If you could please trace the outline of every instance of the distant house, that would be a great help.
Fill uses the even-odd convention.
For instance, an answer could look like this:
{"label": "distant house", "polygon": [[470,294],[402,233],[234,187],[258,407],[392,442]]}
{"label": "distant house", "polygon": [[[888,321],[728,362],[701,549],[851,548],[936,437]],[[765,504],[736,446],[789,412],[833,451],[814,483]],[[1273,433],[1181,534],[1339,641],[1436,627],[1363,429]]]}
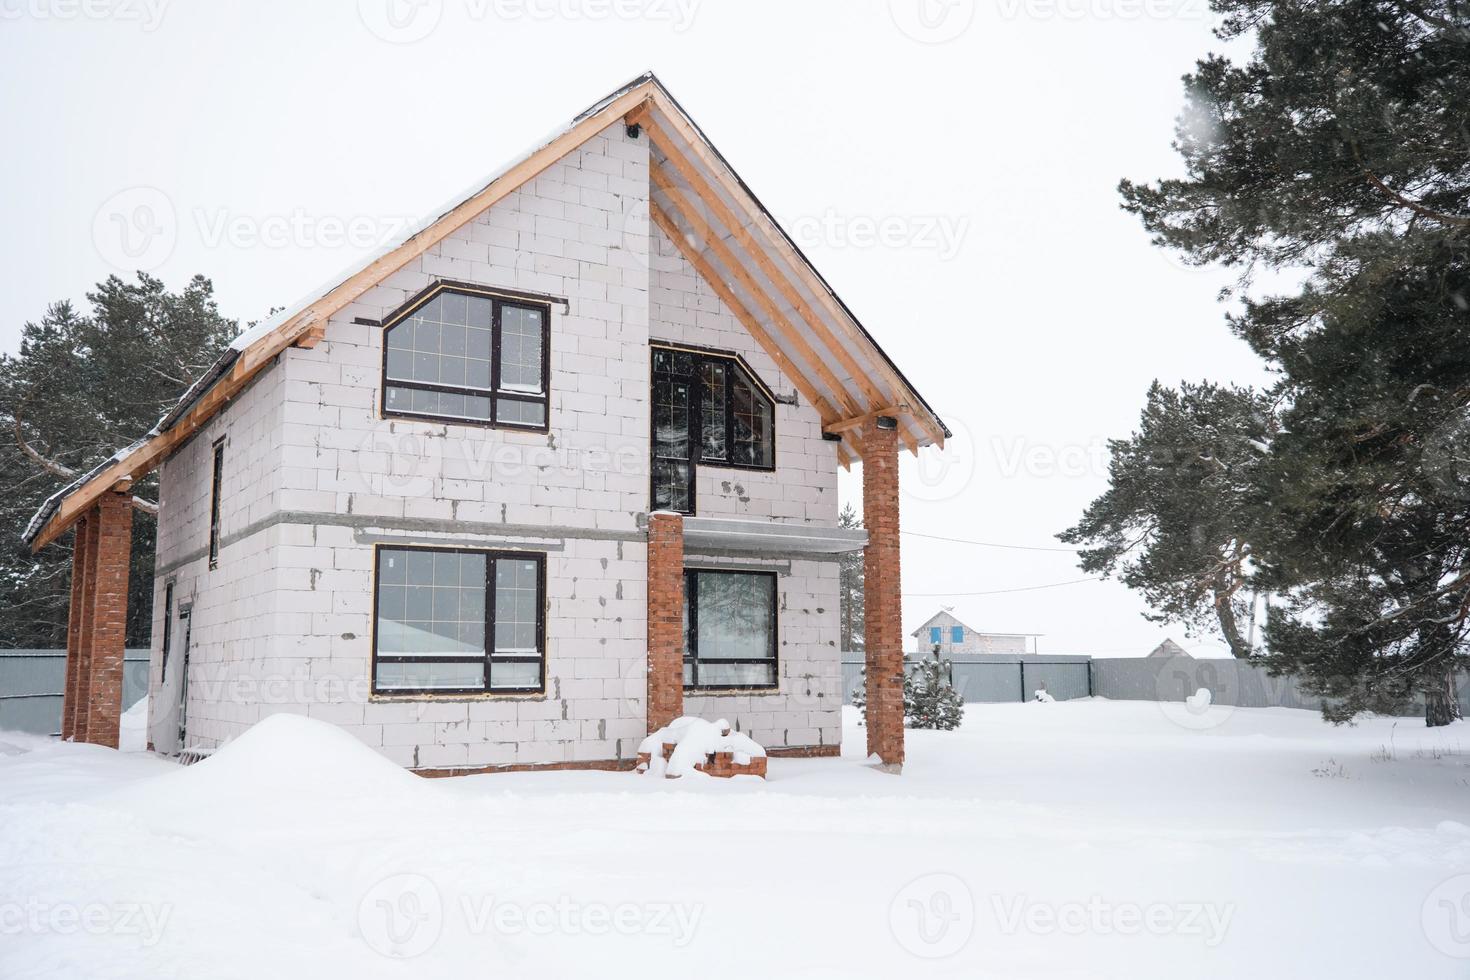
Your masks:
{"label": "distant house", "polygon": [[1193,659],[1191,654],[1172,640],[1167,638],[1146,656],[1150,658],[1164,658],[1183,657]]}
{"label": "distant house", "polygon": [[1023,654],[1035,652],[1027,649],[1028,639],[1035,634],[1005,634],[981,632],[963,623],[948,610],[942,610],[911,633],[916,641],[916,652],[929,655],[937,644],[941,656],[1000,654]]}

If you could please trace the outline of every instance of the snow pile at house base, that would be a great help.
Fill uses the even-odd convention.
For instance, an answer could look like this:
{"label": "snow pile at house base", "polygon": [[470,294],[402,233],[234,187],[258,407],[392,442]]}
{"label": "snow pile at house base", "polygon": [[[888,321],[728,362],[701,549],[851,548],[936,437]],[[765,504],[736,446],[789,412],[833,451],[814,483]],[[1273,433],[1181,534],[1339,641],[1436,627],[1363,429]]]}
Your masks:
{"label": "snow pile at house base", "polygon": [[725,718],[712,722],[684,715],[651,734],[640,744],[638,772],[676,778],[693,773],[724,777],[743,775],[766,776],[766,753],[764,748],[744,734],[733,730]]}
{"label": "snow pile at house base", "polygon": [[197,763],[136,784],[106,799],[108,804],[129,811],[155,826],[186,828],[206,820],[217,828],[277,826],[284,830],[308,821],[324,826],[342,825],[367,799],[382,800],[384,808],[413,808],[435,793],[431,783],[393,763],[344,730],[325,722],[291,714],[270,715]]}
{"label": "snow pile at house base", "polygon": [[1055,699],[1043,688],[1034,691],[1034,701],[1044,703],[1054,703]]}
{"label": "snow pile at house base", "polygon": [[1212,703],[1212,692],[1207,688],[1201,687],[1192,695],[1186,696],[1185,701],[1187,706],[1196,713],[1201,712],[1210,707]]}

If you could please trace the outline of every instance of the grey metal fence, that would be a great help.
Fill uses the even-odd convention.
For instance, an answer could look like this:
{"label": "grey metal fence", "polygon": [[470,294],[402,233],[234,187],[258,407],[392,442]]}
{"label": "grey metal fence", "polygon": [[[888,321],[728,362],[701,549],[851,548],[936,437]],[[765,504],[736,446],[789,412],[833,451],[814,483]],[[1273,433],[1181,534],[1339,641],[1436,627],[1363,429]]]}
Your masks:
{"label": "grey metal fence", "polygon": [[[1263,668],[1232,659],[1175,658],[1112,658],[1092,660],[1094,692],[1098,696],[1120,700],[1180,701],[1200,688],[1210,689],[1213,703],[1241,707],[1281,707],[1320,710],[1321,699],[1305,694],[1296,678],[1290,676],[1270,677]],[[1458,688],[1462,710],[1470,717],[1470,676],[1461,676]],[[1417,700],[1402,711],[1405,716],[1423,715],[1423,700]]]}
{"label": "grey metal fence", "polygon": [[[0,729],[45,734],[60,734],[66,655],[64,650],[33,650],[0,650]],[[146,648],[125,650],[123,696],[124,711],[147,693],[149,652]]]}
{"label": "grey metal fence", "polygon": [[[991,703],[1025,701],[1034,698],[1037,690],[1044,689],[1057,700],[1087,697],[1091,692],[1088,657],[1034,655],[966,655],[952,660],[951,682],[966,703]],[[862,683],[863,658],[860,653],[846,652],[843,657],[844,703],[850,703],[852,691]],[[914,656],[905,660],[911,671],[918,662]]]}
{"label": "grey metal fence", "polygon": [[[1320,710],[1320,699],[1305,694],[1295,677],[1270,677],[1263,668],[1232,659],[1158,658],[1099,658],[1042,655],[992,655],[963,657],[953,661],[952,683],[966,703],[995,703],[1031,700],[1040,688],[1057,700],[1096,696],[1120,700],[1181,701],[1202,687],[1210,690],[1213,703],[1241,707],[1281,707]],[[843,656],[844,703],[851,703],[851,692],[861,683],[863,662],[861,652],[846,652]],[[1462,712],[1470,718],[1470,675],[1463,675],[1458,686]],[[1405,717],[1424,713],[1421,699],[1404,708]],[[913,670],[914,659],[906,661]]]}

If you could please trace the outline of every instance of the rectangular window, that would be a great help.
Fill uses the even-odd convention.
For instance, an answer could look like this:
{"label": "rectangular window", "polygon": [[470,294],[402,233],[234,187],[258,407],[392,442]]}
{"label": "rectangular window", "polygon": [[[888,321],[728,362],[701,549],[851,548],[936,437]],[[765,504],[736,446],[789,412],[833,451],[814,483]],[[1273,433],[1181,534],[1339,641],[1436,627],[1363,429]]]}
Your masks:
{"label": "rectangular window", "polygon": [[168,582],[165,589],[162,631],[160,666],[161,666],[160,681],[166,680],[166,675],[171,643],[172,614],[174,597],[174,582]]}
{"label": "rectangular window", "polygon": [[544,555],[470,550],[382,547],[377,552],[374,692],[392,694],[429,693],[447,694],[540,692],[544,682]]}
{"label": "rectangular window", "polygon": [[220,547],[220,525],[223,469],[224,465],[224,441],[220,440],[214,444],[213,451],[212,474],[208,552],[209,566],[212,570],[218,566]]}
{"label": "rectangular window", "polygon": [[442,288],[384,322],[383,412],[388,415],[429,418],[544,430],[548,425],[549,373],[549,308],[460,289]]}
{"label": "rectangular window", "polygon": [[685,584],[685,637],[684,686],[695,689],[768,688],[777,687],[777,575],[773,572],[738,572],[687,570]]}
{"label": "rectangular window", "polygon": [[931,644],[940,644],[942,636],[941,627],[930,627],[930,640]]}
{"label": "rectangular window", "polygon": [[964,628],[961,626],[955,626],[951,628],[951,642],[954,644],[962,644],[964,641]]}
{"label": "rectangular window", "polygon": [[653,345],[652,354],[652,480],[651,509],[695,513],[694,478],[699,465],[768,470],[774,470],[774,402],[770,394],[734,354]]}

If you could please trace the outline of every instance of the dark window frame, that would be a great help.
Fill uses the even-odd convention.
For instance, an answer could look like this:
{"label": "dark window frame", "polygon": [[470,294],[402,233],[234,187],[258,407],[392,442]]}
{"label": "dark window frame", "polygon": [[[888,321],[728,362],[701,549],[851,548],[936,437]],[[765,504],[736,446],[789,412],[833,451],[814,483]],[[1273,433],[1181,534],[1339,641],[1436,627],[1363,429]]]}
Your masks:
{"label": "dark window frame", "polygon": [[[777,466],[777,397],[748,363],[736,352],[683,344],[654,341],[650,345],[650,509],[669,509],[658,505],[658,461],[662,458],[655,455],[657,448],[657,399],[660,376],[689,384],[690,397],[687,409],[688,457],[685,461],[689,468],[687,493],[689,508],[680,512],[691,516],[697,512],[696,484],[699,467],[775,473]],[[765,401],[771,411],[769,464],[738,463],[730,459],[735,445],[735,402],[733,390],[737,371],[748,379],[753,393]],[[704,367],[712,362],[726,366],[724,378],[724,458],[705,458],[703,436],[705,419]],[[656,366],[657,351],[689,354],[693,359],[693,370],[687,375],[659,371]]]}
{"label": "dark window frame", "polygon": [[160,662],[160,683],[166,681],[167,670],[171,644],[172,626],[175,582],[171,580],[166,582],[165,589]]}
{"label": "dark window frame", "polygon": [[[547,685],[547,552],[394,544],[379,544],[374,546],[372,593],[372,634],[371,689],[374,696],[389,698],[466,697],[545,695]],[[382,555],[389,552],[419,551],[433,553],[478,554],[486,557],[485,610],[485,653],[477,657],[413,657],[379,653],[379,611]],[[536,562],[537,570],[537,610],[536,641],[539,653],[536,657],[494,657],[495,601],[494,582],[495,562],[500,559]],[[485,680],[483,687],[447,688],[412,688],[398,687],[380,688],[378,682],[378,663],[475,663],[484,661]],[[504,663],[538,663],[540,683],[534,687],[492,687],[492,660]]]}
{"label": "dark window frame", "polygon": [[[419,293],[380,323],[381,358],[379,407],[383,417],[429,421],[439,423],[539,433],[549,432],[551,417],[550,357],[551,339],[551,310],[548,302],[509,291],[440,282]],[[489,389],[392,379],[388,375],[388,332],[443,293],[448,293],[486,298],[492,302],[490,361],[491,376]],[[540,394],[501,390],[502,311],[506,306],[541,313],[542,326]],[[490,418],[477,419],[460,416],[400,411],[388,408],[389,386],[399,388],[465,395],[488,399],[490,403]],[[501,401],[542,405],[544,422],[540,425],[531,425],[498,419]]]}
{"label": "dark window frame", "polygon": [[208,548],[208,567],[212,570],[218,568],[221,544],[220,524],[221,516],[225,439],[221,437],[212,444],[212,476],[210,502],[210,518]]}
{"label": "dark window frame", "polygon": [[[692,567],[684,569],[684,586],[688,620],[685,625],[685,646],[682,664],[692,670],[690,682],[684,684],[684,691],[753,691],[772,692],[780,689],[780,600],[779,577],[777,571]],[[708,664],[770,664],[772,680],[769,684],[701,684],[699,680],[698,633],[698,579],[699,575],[736,575],[769,578],[771,594],[771,628],[769,641],[770,658],[711,659]]]}

